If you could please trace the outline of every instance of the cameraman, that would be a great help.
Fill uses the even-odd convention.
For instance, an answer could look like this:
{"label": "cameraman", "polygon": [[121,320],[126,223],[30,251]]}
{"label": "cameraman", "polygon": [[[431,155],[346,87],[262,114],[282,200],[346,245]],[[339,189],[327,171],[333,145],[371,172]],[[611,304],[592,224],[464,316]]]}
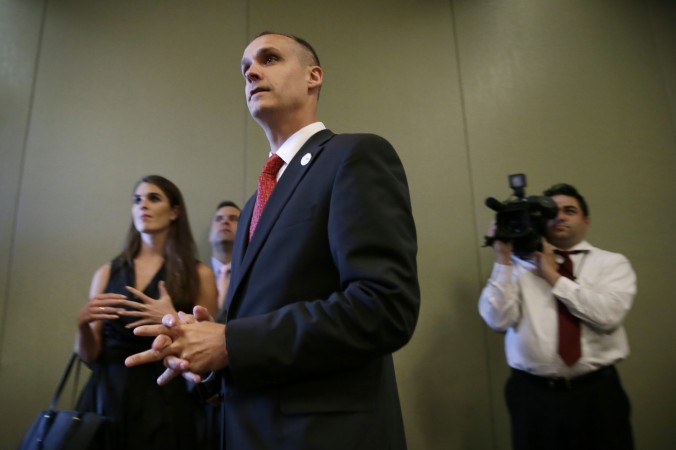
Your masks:
{"label": "cameraman", "polygon": [[[516,258],[512,253],[512,244],[495,239],[493,246],[496,258],[492,273],[480,297],[479,310],[482,317],[493,330],[506,333],[505,346],[507,360],[512,370],[505,389],[505,396],[511,419],[513,449],[521,450],[574,449],[633,449],[629,401],[621,385],[615,364],[628,356],[630,350],[622,323],[632,303],[636,290],[636,277],[628,260],[622,255],[595,248],[584,240],[590,221],[588,208],[584,199],[572,185],[557,184],[543,193],[556,201],[559,215],[547,222],[546,238],[541,252],[536,252],[526,259]],[[572,268],[565,262],[565,258],[572,260]],[[572,252],[566,257],[562,251]]]}

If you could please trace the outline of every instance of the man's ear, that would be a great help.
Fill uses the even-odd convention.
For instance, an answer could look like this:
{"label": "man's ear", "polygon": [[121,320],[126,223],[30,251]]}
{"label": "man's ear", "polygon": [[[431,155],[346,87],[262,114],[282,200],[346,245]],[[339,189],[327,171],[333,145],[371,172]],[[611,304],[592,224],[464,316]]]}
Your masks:
{"label": "man's ear", "polygon": [[590,216],[584,216],[583,219],[583,221],[587,228],[589,227],[591,223],[591,219]]}
{"label": "man's ear", "polygon": [[323,81],[323,69],[319,66],[310,66],[310,70],[308,80],[308,89],[317,89],[321,88]]}

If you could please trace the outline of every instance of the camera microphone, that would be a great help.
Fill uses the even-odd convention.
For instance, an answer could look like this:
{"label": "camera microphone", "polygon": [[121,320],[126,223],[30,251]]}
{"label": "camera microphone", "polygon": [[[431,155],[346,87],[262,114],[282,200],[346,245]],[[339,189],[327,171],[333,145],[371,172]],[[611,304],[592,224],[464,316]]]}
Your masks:
{"label": "camera microphone", "polygon": [[502,211],[504,208],[504,204],[496,199],[492,197],[488,197],[485,201],[485,205],[491,209],[497,212]]}

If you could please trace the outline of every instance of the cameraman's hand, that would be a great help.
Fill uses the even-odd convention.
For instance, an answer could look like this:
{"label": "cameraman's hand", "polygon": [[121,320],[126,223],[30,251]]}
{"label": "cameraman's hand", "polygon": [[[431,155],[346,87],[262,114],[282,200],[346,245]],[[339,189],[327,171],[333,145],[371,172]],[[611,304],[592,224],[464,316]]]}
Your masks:
{"label": "cameraman's hand", "polygon": [[553,287],[561,276],[558,272],[557,268],[556,255],[554,252],[554,248],[547,240],[543,238],[542,243],[543,250],[540,252],[535,252],[533,254],[539,275],[544,279]]}
{"label": "cameraman's hand", "polygon": [[495,252],[496,258],[496,262],[503,265],[511,265],[512,249],[512,243],[495,240],[493,246]]}
{"label": "cameraman's hand", "polygon": [[[511,243],[502,241],[495,239],[492,246],[495,252],[496,262],[503,265],[511,265],[512,250],[513,250]],[[490,224],[485,237],[491,238],[495,236],[497,226],[495,220]]]}

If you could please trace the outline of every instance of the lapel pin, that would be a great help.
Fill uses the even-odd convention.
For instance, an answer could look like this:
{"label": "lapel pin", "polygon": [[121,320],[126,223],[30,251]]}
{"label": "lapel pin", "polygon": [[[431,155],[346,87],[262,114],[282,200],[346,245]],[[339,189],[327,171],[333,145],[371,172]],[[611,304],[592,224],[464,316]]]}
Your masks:
{"label": "lapel pin", "polygon": [[306,166],[309,162],[310,161],[312,156],[310,153],[306,153],[302,158],[301,160],[301,164],[302,166]]}

